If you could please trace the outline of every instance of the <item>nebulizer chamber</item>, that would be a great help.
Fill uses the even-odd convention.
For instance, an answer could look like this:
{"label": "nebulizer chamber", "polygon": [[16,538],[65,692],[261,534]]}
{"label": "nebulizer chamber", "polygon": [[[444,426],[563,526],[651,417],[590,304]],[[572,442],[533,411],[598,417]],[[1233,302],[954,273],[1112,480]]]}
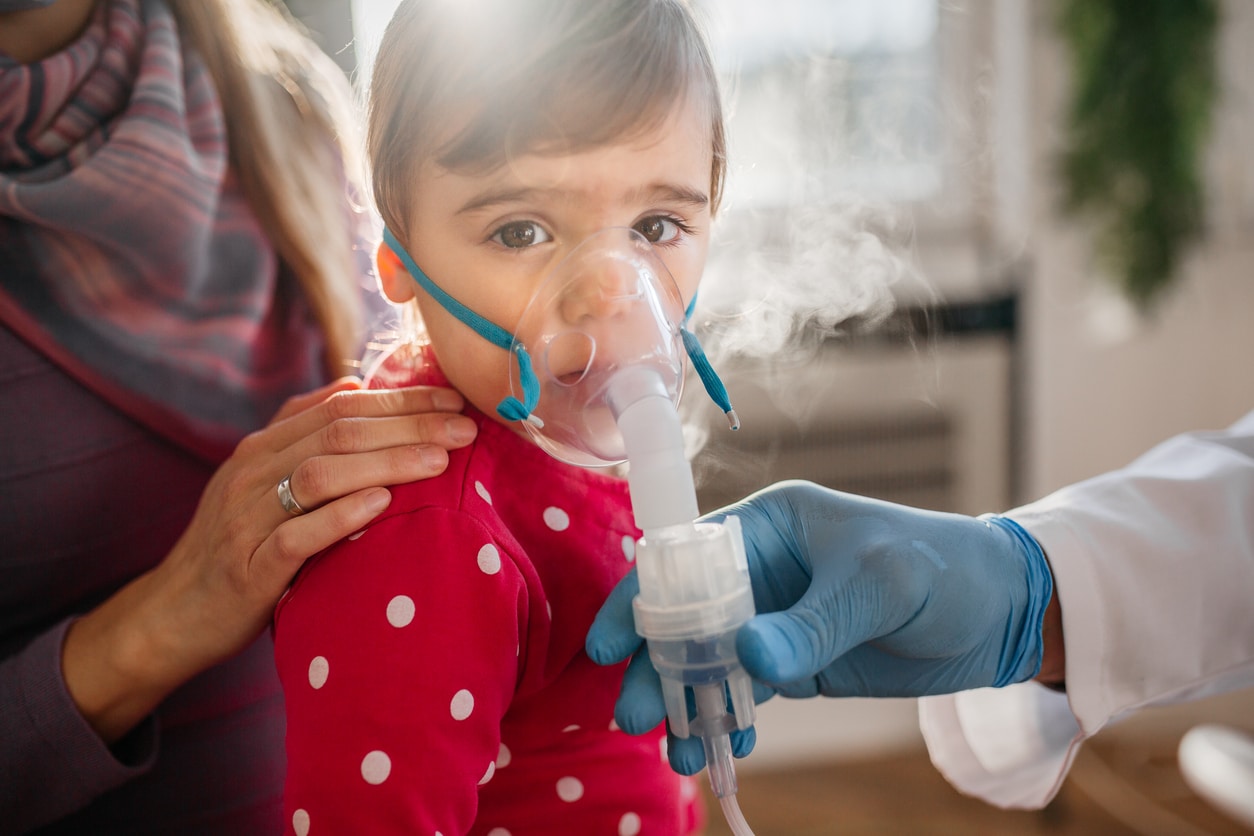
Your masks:
{"label": "nebulizer chamber", "polygon": [[[736,784],[729,733],[752,726],[755,711],[751,683],[735,653],[735,633],[755,612],[739,521],[732,516],[722,523],[697,523],[699,509],[677,409],[685,370],[684,304],[671,276],[648,242],[631,229],[608,229],[586,240],[554,270],[528,306],[515,333],[514,356],[528,358],[539,386],[533,420],[523,425],[541,447],[560,459],[588,467],[627,462],[629,487],[636,524],[643,532],[635,550],[640,592],[633,605],[637,631],[647,640],[650,659],[660,676],[671,730],[680,739],[695,734],[703,739],[712,787],[736,833],[749,833],[735,801]],[[522,363],[511,372],[515,396],[524,396]],[[697,712],[690,720],[685,688],[692,688]]]}

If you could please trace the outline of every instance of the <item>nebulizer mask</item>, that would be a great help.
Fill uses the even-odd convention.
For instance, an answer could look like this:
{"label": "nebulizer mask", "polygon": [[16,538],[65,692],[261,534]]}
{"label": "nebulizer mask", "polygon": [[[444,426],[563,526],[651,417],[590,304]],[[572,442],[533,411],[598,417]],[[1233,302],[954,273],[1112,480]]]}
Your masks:
{"label": "nebulizer mask", "polygon": [[[637,631],[648,640],[650,658],[661,677],[671,731],[681,738],[694,734],[703,737],[712,786],[736,832],[749,833],[735,803],[736,786],[729,733],[753,725],[752,685],[735,654],[735,633],[755,613],[739,522],[734,516],[721,523],[696,523],[699,511],[677,411],[687,360],[691,360],[711,398],[721,407],[734,430],[739,424],[724,387],[685,322],[690,314],[667,268],[649,242],[635,230],[610,227],[587,238],[558,264],[536,291],[513,332],[471,311],[425,274],[387,230],[384,239],[420,285],[449,312],[486,339],[511,353],[511,393],[496,409],[504,419],[521,422],[535,442],[554,457],[576,465],[595,467],[627,462],[629,487],[636,524],[644,533],[635,550],[641,592],[634,603]],[[689,717],[685,688],[693,688],[697,713]]]}

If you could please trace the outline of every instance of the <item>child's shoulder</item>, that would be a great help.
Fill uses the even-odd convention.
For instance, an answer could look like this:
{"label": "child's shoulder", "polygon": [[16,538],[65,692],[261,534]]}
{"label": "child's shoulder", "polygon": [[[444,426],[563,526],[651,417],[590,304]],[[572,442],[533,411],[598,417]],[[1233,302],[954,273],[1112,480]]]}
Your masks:
{"label": "child's shoulder", "polygon": [[[470,446],[450,452],[448,468],[439,476],[391,487],[393,499],[389,507],[378,520],[427,508],[443,508],[467,512],[476,517],[486,509],[466,505],[468,492],[473,490],[474,481],[471,476],[475,461],[494,454],[501,440],[485,449],[484,440],[503,430],[468,404],[463,413],[478,423],[479,436]],[[413,386],[450,386],[428,346],[420,343],[403,342],[380,353],[368,366],[365,377],[366,387],[373,389],[392,389]],[[484,492],[481,481],[478,493]]]}
{"label": "child's shoulder", "polygon": [[[450,465],[443,475],[390,488],[392,498],[388,507],[370,523],[306,561],[276,609],[275,622],[301,598],[305,609],[318,609],[321,602],[369,598],[368,592],[415,583],[420,587],[439,579],[445,594],[452,594],[448,585],[456,582],[459,572],[477,577],[467,566],[487,574],[496,574],[509,567],[518,566],[524,559],[522,548],[489,503],[481,500],[478,507],[469,507],[465,493],[474,494],[473,482],[467,480],[467,462],[472,456],[470,447],[450,454]],[[451,559],[460,554],[470,555],[471,561]]]}
{"label": "child's shoulder", "polygon": [[504,430],[469,406],[464,413],[478,424],[479,436],[467,447],[449,452],[449,461],[445,471],[434,477],[390,487],[392,502],[373,524],[401,516],[431,517],[445,516],[462,519],[464,525],[482,529],[492,536],[499,537],[505,533],[505,528],[485,484],[486,474],[494,467],[484,459],[493,459],[495,454],[483,440]]}

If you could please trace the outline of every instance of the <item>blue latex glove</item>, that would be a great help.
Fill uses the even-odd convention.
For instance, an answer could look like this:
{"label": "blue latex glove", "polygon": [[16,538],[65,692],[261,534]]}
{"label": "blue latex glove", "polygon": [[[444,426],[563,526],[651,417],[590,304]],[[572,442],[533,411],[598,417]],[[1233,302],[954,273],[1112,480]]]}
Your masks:
{"label": "blue latex glove", "polygon": [[[1041,547],[1012,520],[993,516],[982,518],[926,511],[834,491],[810,483],[794,481],[776,484],[708,518],[740,517],[758,614],[737,633],[737,650],[742,664],[753,678],[785,696],[922,696],[1030,680],[1039,671],[1042,655],[1041,623],[1052,594],[1052,578]],[[639,588],[633,572],[611,594],[588,633],[587,650],[593,661],[609,665],[632,655],[616,709],[616,720],[625,731],[642,734],[666,718],[659,682],[635,631],[630,602]],[[671,766],[687,775],[698,771],[705,763],[700,741],[671,739]],[[733,739],[738,753],[748,752],[753,739]]]}

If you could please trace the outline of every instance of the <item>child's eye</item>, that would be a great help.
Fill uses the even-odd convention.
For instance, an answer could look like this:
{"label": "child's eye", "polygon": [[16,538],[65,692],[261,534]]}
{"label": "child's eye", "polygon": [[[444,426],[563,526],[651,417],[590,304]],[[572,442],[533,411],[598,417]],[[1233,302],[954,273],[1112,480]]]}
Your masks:
{"label": "child's eye", "polygon": [[551,239],[547,232],[537,223],[530,221],[519,221],[506,224],[501,227],[491,236],[492,240],[510,249],[521,249],[547,242]]}
{"label": "child's eye", "polygon": [[652,216],[643,219],[636,224],[634,228],[651,243],[667,243],[675,240],[682,232],[688,231],[683,223],[675,219],[664,216]]}

